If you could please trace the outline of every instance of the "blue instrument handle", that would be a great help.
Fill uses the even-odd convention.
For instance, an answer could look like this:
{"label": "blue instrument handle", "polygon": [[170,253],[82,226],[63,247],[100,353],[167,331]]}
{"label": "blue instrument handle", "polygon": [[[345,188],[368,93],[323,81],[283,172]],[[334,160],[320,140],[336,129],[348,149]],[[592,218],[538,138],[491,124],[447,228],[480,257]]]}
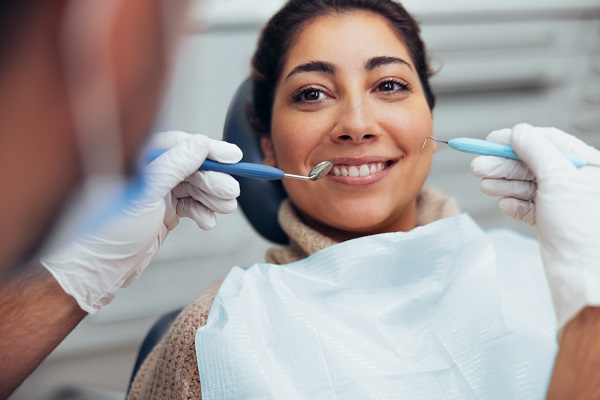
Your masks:
{"label": "blue instrument handle", "polygon": [[[227,164],[209,160],[205,160],[203,164],[200,166],[200,170],[213,171],[226,173],[231,175],[235,175],[250,178],[270,180],[276,180],[283,179],[285,174],[282,170],[272,167],[260,164],[241,162],[233,164]],[[149,163],[164,153],[166,151],[160,150],[154,150],[148,156],[147,163]]]}
{"label": "blue instrument handle", "polygon": [[[485,140],[469,138],[456,138],[448,141],[448,145],[456,150],[463,152],[481,155],[497,156],[519,160],[518,156],[514,151],[512,147],[508,145],[494,143]],[[586,166],[587,162],[580,157],[569,153],[564,153],[564,156],[568,159],[578,168]]]}

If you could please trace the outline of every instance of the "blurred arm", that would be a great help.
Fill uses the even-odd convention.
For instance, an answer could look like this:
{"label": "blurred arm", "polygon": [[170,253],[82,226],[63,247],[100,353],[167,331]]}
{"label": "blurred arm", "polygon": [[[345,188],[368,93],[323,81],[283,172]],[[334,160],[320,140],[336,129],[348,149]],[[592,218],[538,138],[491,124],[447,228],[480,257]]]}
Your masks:
{"label": "blurred arm", "polygon": [[572,399],[600,399],[600,307],[586,307],[565,326],[560,342],[559,351],[556,360],[547,396],[547,400]]}
{"label": "blurred arm", "polygon": [[0,400],[8,397],[47,356],[77,325],[88,314],[80,308],[74,298],[66,294],[50,273],[37,265],[29,271],[11,281],[0,282],[0,378]]}

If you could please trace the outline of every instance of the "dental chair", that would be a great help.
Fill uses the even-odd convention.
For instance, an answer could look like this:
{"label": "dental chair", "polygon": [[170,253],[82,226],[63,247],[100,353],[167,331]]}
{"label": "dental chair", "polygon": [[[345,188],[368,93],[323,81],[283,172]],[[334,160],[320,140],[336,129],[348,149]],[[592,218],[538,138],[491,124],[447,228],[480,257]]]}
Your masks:
{"label": "dental chair", "polygon": [[[240,195],[237,200],[245,216],[257,232],[266,239],[277,244],[287,244],[288,238],[280,227],[277,217],[280,204],[287,196],[280,181],[252,179],[235,176],[240,185]],[[247,119],[247,109],[252,100],[252,84],[250,79],[246,79],[237,90],[229,106],[224,126],[223,140],[238,145],[244,153],[242,161],[261,164],[263,159],[258,135]],[[143,361],[165,334],[181,310],[181,308],[161,317],[153,326],[143,341],[136,360],[130,382],[130,386]]]}

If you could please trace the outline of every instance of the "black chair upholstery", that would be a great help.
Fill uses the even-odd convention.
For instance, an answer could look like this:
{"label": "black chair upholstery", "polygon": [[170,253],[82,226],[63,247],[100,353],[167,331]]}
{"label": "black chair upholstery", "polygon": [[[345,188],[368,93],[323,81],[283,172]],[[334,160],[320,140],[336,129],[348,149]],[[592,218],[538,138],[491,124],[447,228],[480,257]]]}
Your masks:
{"label": "black chair upholstery", "polygon": [[[239,183],[241,193],[238,202],[246,217],[258,233],[268,240],[280,244],[287,244],[288,238],[280,227],[277,217],[280,204],[287,196],[280,181],[274,180],[265,180],[253,179],[235,176]],[[262,163],[263,159],[259,137],[247,119],[247,110],[252,101],[252,82],[247,78],[240,86],[234,96],[228,110],[224,127],[223,140],[238,145],[243,151],[243,162]]]}
{"label": "black chair upholstery", "polygon": [[[238,202],[245,215],[256,231],[269,241],[285,245],[289,240],[278,224],[277,215],[280,204],[287,196],[280,181],[252,179],[235,176],[240,184],[241,193]],[[262,163],[263,158],[259,138],[247,119],[247,108],[252,100],[252,82],[247,78],[237,90],[227,112],[223,135],[223,140],[237,145],[243,150],[243,162]],[[167,331],[181,310],[181,308],[163,316],[154,324],[141,345],[134,367],[130,382],[130,387],[136,374],[144,360]]]}

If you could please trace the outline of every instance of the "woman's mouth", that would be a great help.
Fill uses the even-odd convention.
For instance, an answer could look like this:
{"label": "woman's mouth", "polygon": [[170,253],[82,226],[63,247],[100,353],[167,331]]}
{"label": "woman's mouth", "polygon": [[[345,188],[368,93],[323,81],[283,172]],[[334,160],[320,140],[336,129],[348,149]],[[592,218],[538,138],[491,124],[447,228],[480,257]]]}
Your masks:
{"label": "woman's mouth", "polygon": [[358,165],[334,165],[330,173],[337,177],[365,177],[376,174],[380,172],[389,167],[393,163],[390,161],[382,162],[366,163]]}

